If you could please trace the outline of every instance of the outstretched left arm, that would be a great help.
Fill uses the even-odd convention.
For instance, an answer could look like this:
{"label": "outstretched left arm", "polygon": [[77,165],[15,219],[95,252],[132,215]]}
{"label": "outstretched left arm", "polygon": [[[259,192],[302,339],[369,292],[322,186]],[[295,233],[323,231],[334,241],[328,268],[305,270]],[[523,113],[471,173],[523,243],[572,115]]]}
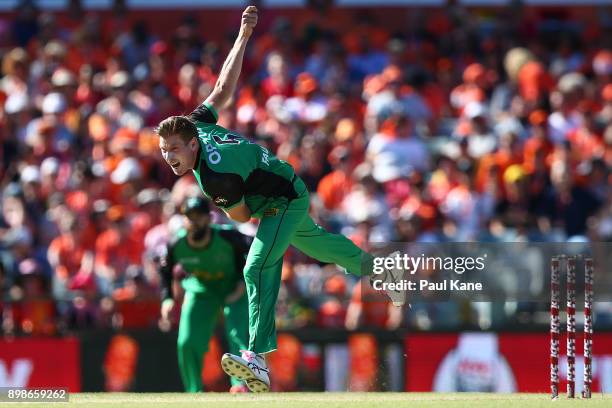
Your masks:
{"label": "outstretched left arm", "polygon": [[212,92],[204,102],[218,111],[223,108],[232,97],[235,91],[238,79],[240,75],[246,46],[256,24],[258,19],[258,9],[254,6],[248,6],[243,13],[240,30],[239,34],[222,67],[217,81]]}

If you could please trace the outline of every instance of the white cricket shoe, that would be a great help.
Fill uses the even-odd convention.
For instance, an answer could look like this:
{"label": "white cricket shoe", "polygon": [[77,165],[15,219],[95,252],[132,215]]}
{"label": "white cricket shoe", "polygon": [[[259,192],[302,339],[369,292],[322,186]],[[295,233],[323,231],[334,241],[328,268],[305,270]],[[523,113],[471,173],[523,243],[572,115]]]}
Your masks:
{"label": "white cricket shoe", "polygon": [[[400,268],[395,267],[390,269],[385,269],[385,271],[380,274],[374,274],[370,276],[370,284],[373,286],[374,281],[380,281],[384,283],[396,283],[402,281],[404,274],[404,270]],[[394,290],[388,289],[384,291],[391,300],[394,306],[399,307],[403,306],[406,303],[407,291],[398,289]],[[396,251],[386,256],[390,258],[394,258],[401,252]]]}
{"label": "white cricket shoe", "polygon": [[229,375],[235,378],[245,381],[250,391],[255,393],[262,392],[268,392],[270,389],[269,370],[265,361],[264,357],[248,350],[241,350],[242,356],[226,353],[222,356],[221,363],[223,370]]}

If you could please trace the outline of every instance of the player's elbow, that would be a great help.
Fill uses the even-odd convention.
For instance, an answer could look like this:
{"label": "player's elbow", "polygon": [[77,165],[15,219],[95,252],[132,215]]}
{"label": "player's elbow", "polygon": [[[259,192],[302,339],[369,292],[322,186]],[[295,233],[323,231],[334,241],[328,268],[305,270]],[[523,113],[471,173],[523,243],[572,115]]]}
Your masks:
{"label": "player's elbow", "polygon": [[233,220],[241,223],[248,222],[251,217],[251,213],[248,207],[243,203],[235,207],[226,211],[227,215]]}
{"label": "player's elbow", "polygon": [[236,216],[230,216],[231,219],[237,222],[244,223],[250,221],[251,216],[238,215],[234,215]]}
{"label": "player's elbow", "polygon": [[215,86],[208,99],[208,102],[214,106],[219,110],[223,109],[227,105],[231,98],[233,92],[231,88],[228,84],[222,83],[226,81],[219,81]]}
{"label": "player's elbow", "polygon": [[218,88],[220,88],[216,85],[211,93],[204,102],[209,105],[213,107],[217,112],[225,107],[227,99]]}

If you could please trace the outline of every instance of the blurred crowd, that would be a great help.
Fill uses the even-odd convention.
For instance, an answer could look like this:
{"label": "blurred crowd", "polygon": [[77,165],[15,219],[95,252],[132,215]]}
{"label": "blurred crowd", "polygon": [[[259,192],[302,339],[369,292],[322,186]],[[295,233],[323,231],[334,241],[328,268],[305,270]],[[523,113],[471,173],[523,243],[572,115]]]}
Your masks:
{"label": "blurred crowd", "polygon": [[[248,48],[240,85],[231,106],[221,112],[218,123],[262,144],[293,165],[312,192],[312,216],[327,229],[345,234],[367,251],[372,242],[419,242],[610,241],[612,237],[611,167],[612,163],[612,27],[596,19],[545,18],[519,6],[483,16],[451,6],[428,13],[416,11],[412,23],[395,32],[367,12],[355,12],[349,27],[335,27],[322,10],[319,18],[299,26],[282,17],[257,30]],[[72,1],[67,23],[59,25],[56,15],[38,10],[26,2],[12,19],[0,17],[0,210],[0,292],[5,301],[0,307],[3,331],[48,334],[71,328],[156,325],[159,309],[157,262],[160,250],[183,222],[177,211],[185,197],[200,193],[191,174],[177,180],[162,160],[153,128],[166,116],[191,112],[207,96],[233,39],[210,41],[194,16],[187,16],[167,39],[144,21],[129,22],[121,11],[109,20],[84,12]],[[278,308],[279,327],[393,327],[421,324],[407,312],[396,312],[385,302],[362,302],[361,286],[332,266],[320,265],[291,249],[286,256]],[[254,224],[239,227],[246,233],[254,231]],[[216,222],[230,222],[217,212]]]}

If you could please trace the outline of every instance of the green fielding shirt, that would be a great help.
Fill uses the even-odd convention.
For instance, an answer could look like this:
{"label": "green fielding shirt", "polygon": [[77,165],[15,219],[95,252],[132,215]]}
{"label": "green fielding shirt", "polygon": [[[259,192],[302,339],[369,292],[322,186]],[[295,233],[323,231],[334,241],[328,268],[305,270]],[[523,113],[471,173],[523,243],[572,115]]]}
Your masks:
{"label": "green fielding shirt", "polygon": [[174,267],[179,264],[187,273],[187,277],[182,280],[182,287],[187,291],[197,293],[210,293],[224,297],[233,291],[239,281],[243,280],[243,270],[249,247],[248,238],[230,227],[211,224],[211,240],[205,248],[195,248],[189,245],[187,238],[187,230],[183,229],[178,232],[174,240],[168,245],[166,254],[160,260],[162,280],[162,299],[172,298],[171,286]]}
{"label": "green fielding shirt", "polygon": [[297,197],[293,184],[295,175],[294,170],[288,163],[277,158],[265,148],[246,139],[216,124],[217,117],[213,107],[203,104],[190,114],[189,118],[194,122],[198,130],[200,148],[193,172],[204,194],[216,205],[226,211],[244,202],[250,210],[253,217],[259,218],[276,208],[286,204],[290,200]]}

